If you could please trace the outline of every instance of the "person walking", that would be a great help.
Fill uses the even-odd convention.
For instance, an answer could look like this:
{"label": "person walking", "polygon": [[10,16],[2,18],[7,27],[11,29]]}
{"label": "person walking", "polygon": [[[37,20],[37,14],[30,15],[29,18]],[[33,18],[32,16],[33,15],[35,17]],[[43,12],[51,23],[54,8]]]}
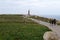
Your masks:
{"label": "person walking", "polygon": [[56,25],[56,19],[54,19],[53,22],[54,25]]}
{"label": "person walking", "polygon": [[54,19],[53,18],[51,22],[53,26],[54,23]]}
{"label": "person walking", "polygon": [[53,24],[53,19],[50,19],[49,22],[51,24]]}

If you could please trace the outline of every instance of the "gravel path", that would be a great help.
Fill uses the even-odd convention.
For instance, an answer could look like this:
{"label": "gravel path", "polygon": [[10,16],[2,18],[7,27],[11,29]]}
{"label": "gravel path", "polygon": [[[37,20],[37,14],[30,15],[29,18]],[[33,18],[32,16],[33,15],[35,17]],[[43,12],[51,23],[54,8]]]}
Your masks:
{"label": "gravel path", "polygon": [[38,24],[42,24],[42,25],[46,26],[58,35],[59,39],[60,40],[60,26],[58,25],[53,25],[49,23],[38,20],[30,18],[28,19],[30,19],[38,23]]}

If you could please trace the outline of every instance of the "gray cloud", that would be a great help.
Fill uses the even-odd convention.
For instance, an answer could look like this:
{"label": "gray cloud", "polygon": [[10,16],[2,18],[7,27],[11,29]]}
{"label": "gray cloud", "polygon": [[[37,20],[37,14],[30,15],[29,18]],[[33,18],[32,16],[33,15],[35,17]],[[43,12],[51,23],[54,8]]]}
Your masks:
{"label": "gray cloud", "polygon": [[0,0],[0,13],[27,13],[27,10],[30,9],[31,10],[31,14],[35,14],[34,13],[39,15],[40,14],[46,15],[45,14],[47,15],[49,12],[49,16],[50,14],[59,13],[60,13],[59,9],[60,11],[60,0]]}

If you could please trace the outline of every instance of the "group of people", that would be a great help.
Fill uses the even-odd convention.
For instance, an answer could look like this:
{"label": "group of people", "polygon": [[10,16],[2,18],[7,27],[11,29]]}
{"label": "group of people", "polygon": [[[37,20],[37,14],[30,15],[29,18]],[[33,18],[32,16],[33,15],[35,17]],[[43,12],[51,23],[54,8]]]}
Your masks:
{"label": "group of people", "polygon": [[49,23],[50,21],[50,24],[55,25],[56,25],[56,19],[50,19]]}

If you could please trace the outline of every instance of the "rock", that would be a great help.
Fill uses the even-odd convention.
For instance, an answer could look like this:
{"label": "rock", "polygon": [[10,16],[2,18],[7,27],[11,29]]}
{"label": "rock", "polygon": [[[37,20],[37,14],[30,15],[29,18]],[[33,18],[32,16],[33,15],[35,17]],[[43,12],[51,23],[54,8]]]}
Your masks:
{"label": "rock", "polygon": [[58,40],[59,39],[56,33],[51,31],[47,31],[49,32],[45,32],[43,36],[43,39],[46,40]]}

